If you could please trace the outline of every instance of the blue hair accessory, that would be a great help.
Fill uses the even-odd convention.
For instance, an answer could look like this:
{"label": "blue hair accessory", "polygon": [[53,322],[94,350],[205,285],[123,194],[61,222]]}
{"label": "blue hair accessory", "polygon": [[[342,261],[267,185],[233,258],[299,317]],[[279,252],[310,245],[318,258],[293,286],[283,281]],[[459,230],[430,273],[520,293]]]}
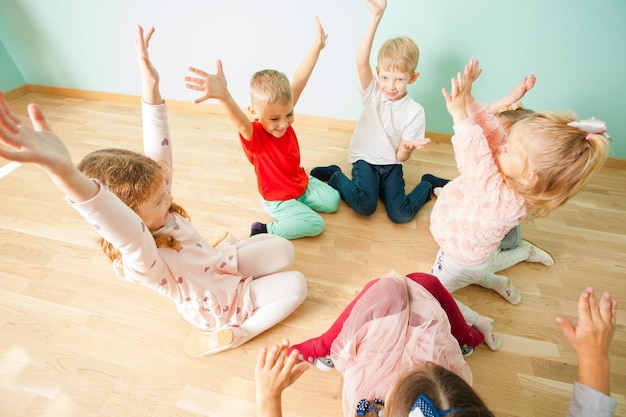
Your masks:
{"label": "blue hair accessory", "polygon": [[440,417],[444,415],[462,410],[462,408],[456,408],[444,410],[438,410],[429,398],[429,397],[422,393],[413,404],[407,417]]}
{"label": "blue hair accessory", "polygon": [[357,416],[363,416],[367,413],[373,411],[377,411],[380,416],[381,409],[375,405],[384,405],[384,401],[377,398],[373,399],[374,404],[371,404],[367,399],[363,399],[359,401],[356,408],[357,410]]}

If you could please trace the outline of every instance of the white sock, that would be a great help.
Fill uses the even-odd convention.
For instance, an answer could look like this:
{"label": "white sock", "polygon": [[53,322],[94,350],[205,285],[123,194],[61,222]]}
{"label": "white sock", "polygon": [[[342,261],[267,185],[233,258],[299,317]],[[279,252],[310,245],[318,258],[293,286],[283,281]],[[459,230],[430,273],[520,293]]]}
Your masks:
{"label": "white sock", "polygon": [[501,346],[501,341],[495,333],[495,324],[494,320],[488,317],[484,316],[479,316],[479,318],[474,322],[473,327],[480,331],[484,336],[484,343],[492,350],[498,350]]}
{"label": "white sock", "polygon": [[512,285],[508,277],[501,275],[497,275],[491,272],[475,284],[477,284],[485,288],[492,289],[513,305],[517,305],[521,303],[522,297],[518,289]]}
{"label": "white sock", "polygon": [[547,252],[534,245],[527,241],[522,240],[519,245],[526,244],[529,246],[529,256],[526,262],[541,263],[547,266],[551,266],[554,265],[554,260],[551,255]]}

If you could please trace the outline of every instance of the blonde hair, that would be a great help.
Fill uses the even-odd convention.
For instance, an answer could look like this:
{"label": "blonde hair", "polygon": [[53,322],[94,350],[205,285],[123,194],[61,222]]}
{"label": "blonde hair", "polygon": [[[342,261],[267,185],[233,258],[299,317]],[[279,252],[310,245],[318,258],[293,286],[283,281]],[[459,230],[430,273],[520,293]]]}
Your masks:
{"label": "blonde hair", "polygon": [[408,37],[397,37],[385,41],[381,46],[378,53],[378,67],[384,70],[396,70],[407,73],[414,73],[417,67],[420,53],[418,47],[414,41]]}
{"label": "blonde hair", "polygon": [[400,376],[391,388],[385,406],[384,417],[406,417],[415,401],[422,395],[426,395],[439,411],[443,410],[456,409],[450,415],[462,417],[470,417],[475,416],[490,417],[494,416],[471,386],[466,383],[461,377],[445,368],[429,361],[423,366],[407,372]]}
{"label": "blonde hair", "polygon": [[517,103],[514,105],[500,108],[496,114],[497,119],[504,131],[508,134],[512,126],[518,121],[534,112],[533,110],[527,109],[523,107],[522,103]]}
{"label": "blonde hair", "polygon": [[[125,204],[136,213],[149,197],[153,196],[165,180],[163,169],[157,162],[141,154],[128,150],[111,148],[95,151],[85,156],[78,165],[78,169],[87,176],[98,180],[119,198]],[[180,243],[169,235],[162,233],[153,233],[154,240],[158,248],[168,247],[176,250],[180,250]],[[101,248],[111,262],[121,258],[121,254],[112,244],[100,237],[98,241]],[[183,208],[172,202],[169,211],[176,213],[189,220],[189,216]]]}
{"label": "blonde hair", "polygon": [[507,179],[508,184],[525,198],[529,213],[536,217],[545,216],[565,203],[573,196],[601,169],[608,155],[608,140],[601,134],[589,134],[574,127],[567,126],[568,122],[579,120],[574,113],[537,112],[523,118],[513,125],[509,138],[509,152],[517,153],[521,159],[526,161],[526,170],[534,173],[536,177],[527,183],[520,182],[519,179]]}
{"label": "blonde hair", "polygon": [[254,72],[250,82],[250,91],[252,104],[259,103],[267,104],[280,103],[288,103],[293,101],[293,91],[289,80],[285,74],[275,70],[269,69]]}

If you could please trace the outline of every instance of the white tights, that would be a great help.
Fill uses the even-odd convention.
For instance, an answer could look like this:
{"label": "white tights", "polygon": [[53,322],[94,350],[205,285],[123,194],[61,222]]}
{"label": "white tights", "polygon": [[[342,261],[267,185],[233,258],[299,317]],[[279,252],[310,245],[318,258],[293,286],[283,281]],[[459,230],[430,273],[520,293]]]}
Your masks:
{"label": "white tights", "polygon": [[277,272],[293,263],[295,253],[293,244],[288,240],[278,236],[269,234],[259,234],[237,242],[239,271],[245,275],[252,275],[254,278],[250,285],[251,298],[253,303],[253,313],[239,327],[238,336],[230,347],[234,348],[244,343],[283,320],[293,312],[305,299],[307,295],[307,289],[306,280],[303,274],[297,271],[289,271]]}
{"label": "white tights", "polygon": [[[508,277],[494,273],[508,268],[520,262],[530,260],[534,247],[527,242],[523,241],[517,246],[507,250],[498,250],[484,263],[469,267],[460,264],[453,259],[445,256],[440,249],[431,273],[439,278],[445,288],[452,292],[472,284],[476,284],[495,291],[512,304],[520,304],[521,296],[518,289],[513,286]],[[494,323],[492,319],[481,315],[459,301],[455,300],[467,323],[481,331],[485,336],[485,343],[493,350],[500,348],[500,341],[494,333]]]}

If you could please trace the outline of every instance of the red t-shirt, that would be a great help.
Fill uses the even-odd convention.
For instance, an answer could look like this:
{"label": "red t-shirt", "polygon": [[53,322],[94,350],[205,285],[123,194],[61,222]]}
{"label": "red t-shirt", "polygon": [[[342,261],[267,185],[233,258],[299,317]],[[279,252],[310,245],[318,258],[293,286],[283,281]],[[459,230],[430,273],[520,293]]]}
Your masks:
{"label": "red t-shirt", "polygon": [[257,178],[258,189],[264,200],[271,201],[283,201],[301,197],[308,185],[308,176],[300,165],[300,154],[298,141],[294,130],[290,125],[283,137],[277,138],[266,132],[258,121],[252,122],[253,134],[249,141],[240,136],[240,141],[245,154],[250,162],[254,167]]}

